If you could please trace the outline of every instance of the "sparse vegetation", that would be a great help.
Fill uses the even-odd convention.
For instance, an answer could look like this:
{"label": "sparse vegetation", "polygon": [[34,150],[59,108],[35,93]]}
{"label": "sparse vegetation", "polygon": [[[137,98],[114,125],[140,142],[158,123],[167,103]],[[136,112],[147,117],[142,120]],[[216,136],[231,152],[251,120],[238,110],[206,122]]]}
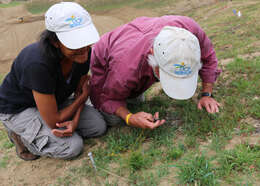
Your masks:
{"label": "sparse vegetation", "polygon": [[17,6],[21,4],[21,2],[19,1],[11,1],[10,3],[6,4],[1,4],[0,2],[0,8],[7,8]]}
{"label": "sparse vegetation", "polygon": [[178,175],[179,180],[181,184],[194,184],[199,186],[203,186],[216,185],[217,183],[215,172],[209,160],[203,155],[201,156],[196,155],[194,156],[190,156],[178,165],[179,170]]}
{"label": "sparse vegetation", "polygon": [[55,4],[55,1],[48,1],[37,0],[33,1],[30,1],[26,3],[26,7],[29,12],[33,14],[38,14],[46,12],[51,5]]}
{"label": "sparse vegetation", "polygon": [[246,173],[254,171],[259,171],[260,169],[259,165],[260,159],[260,146],[251,146],[247,144],[238,144],[234,149],[225,151],[220,155],[219,162],[220,166],[219,170],[219,174],[222,176],[228,176],[232,173],[239,172]]}
{"label": "sparse vegetation", "polygon": [[[173,1],[137,0],[128,1],[122,0],[90,0],[80,2],[92,13],[98,13],[104,15],[109,14],[109,11],[126,6],[134,8],[144,8],[159,12],[159,14],[179,14],[190,16],[200,24],[212,41],[215,47],[218,59],[222,61],[227,58],[232,58],[228,64],[219,63],[223,71],[216,84],[214,90],[215,97],[222,105],[220,113],[216,114],[209,114],[196,108],[197,98],[185,101],[172,100],[162,93],[153,97],[153,92],[150,88],[145,95],[151,99],[139,105],[132,105],[130,108],[133,113],[142,110],[153,113],[159,110],[160,116],[168,121],[164,125],[154,131],[137,129],[125,126],[109,128],[107,135],[97,139],[89,139],[85,141],[85,151],[70,168],[63,171],[64,174],[57,175],[56,185],[80,185],[80,183],[91,183],[95,185],[158,185],[163,182],[169,185],[223,185],[227,184],[242,185],[258,185],[260,178],[260,149],[258,145],[237,142],[232,148],[227,150],[226,147],[235,136],[241,138],[241,142],[256,133],[256,127],[252,124],[244,121],[248,118],[260,121],[260,57],[252,56],[247,59],[244,55],[260,52],[260,30],[259,15],[260,2],[251,0],[245,1],[240,0],[232,1],[215,1],[206,5],[189,4],[181,9],[176,9],[185,1],[177,0]],[[3,128],[0,132],[0,154],[9,153],[8,149],[14,150],[13,145],[9,143]],[[9,156],[0,156],[0,169],[6,167],[8,163],[15,160],[6,158]],[[48,6],[34,4],[30,11],[37,13],[44,11]],[[97,172],[87,157],[88,151],[92,151],[97,168]],[[234,8],[243,12],[241,17],[234,15],[232,11]],[[202,153],[201,146],[206,143],[203,147],[208,151],[213,151],[213,153]],[[72,162],[61,161],[61,165],[68,164]]]}

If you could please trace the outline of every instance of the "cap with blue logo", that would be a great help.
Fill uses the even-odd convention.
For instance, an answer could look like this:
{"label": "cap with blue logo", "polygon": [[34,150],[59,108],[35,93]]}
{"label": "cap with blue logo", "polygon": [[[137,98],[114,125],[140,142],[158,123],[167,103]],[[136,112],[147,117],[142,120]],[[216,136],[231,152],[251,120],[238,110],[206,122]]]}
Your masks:
{"label": "cap with blue logo", "polygon": [[165,26],[156,37],[153,46],[154,56],[159,65],[160,80],[162,87],[164,91],[169,97],[182,100],[191,98],[194,94],[196,90],[198,77],[198,72],[201,67],[201,54],[199,42],[196,36],[187,30],[182,28],[170,26]]}
{"label": "cap with blue logo", "polygon": [[58,38],[61,42],[65,46],[70,49],[78,49],[95,43],[100,39],[99,34],[92,21],[91,17],[87,11],[83,7],[78,4],[74,2],[62,2],[53,5],[49,8],[45,14],[45,21],[46,29],[50,31],[55,32]]}

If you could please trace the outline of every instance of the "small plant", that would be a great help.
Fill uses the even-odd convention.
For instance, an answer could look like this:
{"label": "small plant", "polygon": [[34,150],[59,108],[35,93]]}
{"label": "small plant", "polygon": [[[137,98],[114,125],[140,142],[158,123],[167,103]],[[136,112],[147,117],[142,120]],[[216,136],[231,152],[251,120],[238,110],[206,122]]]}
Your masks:
{"label": "small plant", "polygon": [[185,145],[189,148],[193,148],[197,146],[197,140],[195,136],[186,136],[184,140]]}
{"label": "small plant", "polygon": [[7,4],[0,4],[0,8],[7,8],[17,6],[21,4],[21,2],[17,1],[13,1]]}
{"label": "small plant", "polygon": [[179,164],[177,167],[179,168],[178,175],[179,180],[181,184],[193,184],[203,186],[216,185],[217,182],[216,179],[214,172],[214,170],[211,165],[209,160],[204,156],[202,155],[203,156],[198,156],[190,157],[184,162]]}
{"label": "small plant", "polygon": [[15,145],[8,140],[7,139],[4,143],[3,141],[2,147],[5,149],[9,149],[13,147]]}
{"label": "small plant", "polygon": [[54,2],[47,1],[43,1],[38,0],[34,1],[26,3],[26,7],[29,12],[33,14],[37,14],[42,13],[47,11],[50,6],[54,4]]}
{"label": "small plant", "polygon": [[259,152],[260,147],[258,146],[251,147],[247,144],[239,144],[241,145],[237,145],[234,149],[224,151],[222,155],[219,159],[220,168],[219,169],[219,174],[223,176],[227,176],[232,172],[234,171],[239,172],[246,172],[251,171],[255,169],[259,170],[260,154],[260,150]]}
{"label": "small plant", "polygon": [[143,136],[140,129],[131,129],[131,132],[127,131],[125,131],[123,127],[119,128],[115,128],[110,131],[110,135],[104,138],[107,143],[107,150],[112,153],[115,154],[128,151],[130,149],[136,149],[143,141]]}
{"label": "small plant", "polygon": [[140,169],[148,167],[148,166],[150,163],[148,159],[140,152],[132,152],[129,157],[129,166],[133,171],[140,170]]}
{"label": "small plant", "polygon": [[210,149],[211,149],[217,152],[221,151],[224,147],[227,142],[227,138],[222,136],[221,135],[221,138],[219,134],[213,134],[212,141],[210,145]]}
{"label": "small plant", "polygon": [[6,168],[8,163],[9,158],[7,157],[9,156],[4,156],[0,161],[0,168]]}
{"label": "small plant", "polygon": [[167,156],[166,159],[169,160],[175,160],[180,158],[184,153],[184,151],[180,148],[173,147],[172,149],[167,152]]}

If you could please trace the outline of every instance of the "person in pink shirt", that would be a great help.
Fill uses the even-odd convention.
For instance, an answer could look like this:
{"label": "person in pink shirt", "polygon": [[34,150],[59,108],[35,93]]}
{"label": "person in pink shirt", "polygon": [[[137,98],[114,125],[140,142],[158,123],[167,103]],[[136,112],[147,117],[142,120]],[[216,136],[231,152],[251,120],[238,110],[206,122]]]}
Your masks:
{"label": "person in pink shirt", "polygon": [[212,96],[213,85],[220,73],[217,67],[218,62],[216,56],[212,43],[197,23],[189,17],[181,16],[164,16],[151,18],[147,17],[140,17],[127,24],[121,26],[110,32],[105,34],[93,47],[90,66],[92,75],[90,82],[91,86],[91,91],[90,98],[94,107],[101,111],[108,125],[112,126],[121,123],[125,123],[134,127],[153,129],[163,124],[165,120],[159,118],[159,113],[152,114],[144,112],[132,113],[127,109],[127,100],[133,98],[138,98],[155,82],[160,81],[163,90],[169,97],[182,100],[191,98],[196,91],[198,74],[202,81],[202,88],[201,97],[198,102],[198,109],[204,108],[210,113],[219,112],[219,104]]}

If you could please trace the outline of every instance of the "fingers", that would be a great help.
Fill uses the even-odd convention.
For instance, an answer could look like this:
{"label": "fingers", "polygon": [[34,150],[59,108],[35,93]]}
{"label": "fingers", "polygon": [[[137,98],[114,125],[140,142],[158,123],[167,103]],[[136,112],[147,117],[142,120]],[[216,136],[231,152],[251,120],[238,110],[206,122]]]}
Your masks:
{"label": "fingers", "polygon": [[59,128],[65,127],[69,125],[69,122],[64,122],[62,123],[56,123],[56,126]]}
{"label": "fingers", "polygon": [[209,97],[205,97],[200,99],[197,107],[201,110],[204,106],[205,108],[208,113],[215,113],[219,112],[219,110],[220,104],[214,99]]}
{"label": "fingers", "polygon": [[72,126],[72,121],[65,121],[67,122],[60,123],[56,123],[56,126],[59,128],[64,128],[62,129],[53,129],[52,132],[55,136],[60,137],[65,137],[72,136],[73,132],[72,128],[71,124]]}
{"label": "fingers", "polygon": [[202,106],[200,102],[198,104],[198,109],[201,110],[202,110]]}
{"label": "fingers", "polygon": [[135,127],[146,129],[153,129],[158,127],[165,123],[165,120],[160,120],[159,117],[159,113],[157,112],[153,115],[149,113],[143,112],[139,112],[135,114],[134,114],[130,117],[131,125]]}
{"label": "fingers", "polygon": [[159,112],[156,112],[154,115],[154,119],[159,119]]}
{"label": "fingers", "polygon": [[56,137],[67,137],[72,136],[72,132],[68,129],[64,130],[57,129],[53,129],[52,132]]}
{"label": "fingers", "polygon": [[153,128],[155,128],[160,126],[165,123],[165,120],[163,119],[161,120],[159,120],[155,122],[155,126],[157,126]]}
{"label": "fingers", "polygon": [[211,104],[207,103],[206,105],[205,103],[205,107],[207,111],[207,112],[212,113],[213,113],[213,109]]}
{"label": "fingers", "polygon": [[152,114],[143,112],[143,114],[144,118],[152,122],[154,121],[154,118]]}
{"label": "fingers", "polygon": [[151,129],[151,130],[156,128],[160,126],[165,123],[165,120],[158,120],[155,122],[150,122],[150,121],[146,123],[145,124],[145,128],[150,129]]}
{"label": "fingers", "polygon": [[209,103],[205,106],[206,110],[210,113],[214,113],[219,112],[218,104],[215,103],[217,102],[213,102]]}

